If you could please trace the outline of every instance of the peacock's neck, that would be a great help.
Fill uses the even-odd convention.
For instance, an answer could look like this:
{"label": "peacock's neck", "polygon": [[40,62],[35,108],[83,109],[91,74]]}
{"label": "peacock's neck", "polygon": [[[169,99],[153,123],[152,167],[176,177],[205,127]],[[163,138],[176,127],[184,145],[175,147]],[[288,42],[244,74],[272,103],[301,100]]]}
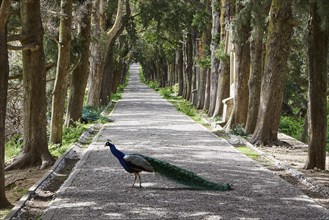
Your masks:
{"label": "peacock's neck", "polygon": [[123,158],[125,155],[124,153],[116,149],[114,145],[109,147],[111,148],[110,149],[113,155],[119,159]]}

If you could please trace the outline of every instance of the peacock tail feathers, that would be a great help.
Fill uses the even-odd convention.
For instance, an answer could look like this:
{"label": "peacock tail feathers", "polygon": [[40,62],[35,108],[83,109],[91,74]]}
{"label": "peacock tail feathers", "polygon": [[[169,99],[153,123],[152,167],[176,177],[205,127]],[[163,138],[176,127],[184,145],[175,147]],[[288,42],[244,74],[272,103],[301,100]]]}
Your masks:
{"label": "peacock tail feathers", "polygon": [[230,190],[232,189],[230,185],[228,184],[222,184],[211,182],[203,178],[192,172],[176,166],[164,161],[150,157],[142,155],[141,156],[143,157],[151,164],[154,169],[154,171],[162,176],[166,177],[168,179],[178,183],[181,184],[188,186],[194,189],[202,189],[218,191],[225,191]]}

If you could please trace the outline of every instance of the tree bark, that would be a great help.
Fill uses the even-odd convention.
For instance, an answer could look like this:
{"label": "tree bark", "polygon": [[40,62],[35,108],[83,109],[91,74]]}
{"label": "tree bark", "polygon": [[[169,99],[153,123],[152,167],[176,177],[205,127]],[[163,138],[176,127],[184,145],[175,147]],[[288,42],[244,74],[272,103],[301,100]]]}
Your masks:
{"label": "tree bark", "polygon": [[322,30],[320,26],[321,22],[321,16],[317,13],[318,9],[318,5],[316,1],[311,3],[310,20],[308,34],[308,50],[309,72],[309,88],[308,92],[309,100],[308,107],[309,131],[308,156],[305,168],[310,169],[317,168],[325,170],[326,158],[326,143],[327,121],[327,71],[328,49],[328,42],[329,30]]}
{"label": "tree bark", "polygon": [[198,109],[202,109],[204,105],[205,98],[206,80],[207,67],[200,67],[200,75],[198,84],[197,97],[197,101],[196,108]]}
{"label": "tree bark", "polygon": [[[263,1],[253,0],[252,3],[253,4],[251,24],[253,29],[252,32],[252,38],[250,44],[250,75],[248,83],[249,92],[249,96],[248,111],[247,120],[245,128],[246,133],[251,134],[254,132],[256,126],[258,115],[259,108],[260,104],[261,80],[263,71],[263,41],[266,23],[265,22],[266,17],[270,8],[270,4],[266,3],[269,1]],[[264,10],[258,10],[262,8]]]}
{"label": "tree bark", "polygon": [[[102,71],[101,73],[102,66],[101,68],[103,58],[102,47],[103,47],[101,39],[101,35],[102,31],[100,14],[100,0],[95,0],[93,6],[94,13],[93,14],[93,20],[92,28],[93,26],[92,37],[97,40],[95,40],[92,44],[91,49],[91,65],[89,78],[88,83],[89,90],[88,91],[87,100],[87,104],[91,106],[97,107],[99,104],[101,84],[101,77]],[[99,92],[99,96],[97,96],[97,92]]]}
{"label": "tree bark", "polygon": [[262,82],[260,105],[257,124],[253,135],[251,139],[252,143],[260,145],[268,145],[270,146],[278,142],[277,136],[281,111],[284,90],[287,62],[291,46],[291,38],[293,29],[292,20],[291,1],[272,0],[268,30],[268,36],[266,44],[266,57],[264,71],[264,75]]}
{"label": "tree bark", "polygon": [[191,100],[192,86],[192,68],[193,64],[192,57],[193,52],[192,51],[193,44],[191,34],[189,33],[188,32],[184,38],[183,51],[183,87],[182,96],[187,100]]}
{"label": "tree bark", "polygon": [[183,59],[182,48],[177,48],[179,49],[176,49],[175,68],[175,69],[178,81],[178,96],[182,96],[183,92]]}
{"label": "tree bark", "polygon": [[212,37],[210,47],[211,53],[211,57],[210,78],[210,84],[209,105],[208,115],[213,116],[215,109],[216,105],[216,101],[218,82],[218,73],[219,61],[216,57],[216,51],[218,48],[220,37],[220,13],[218,7],[220,5],[220,1],[218,0],[212,0],[211,2],[212,14],[212,24],[211,35]]}
{"label": "tree bark", "polygon": [[79,33],[81,41],[80,47],[81,59],[78,65],[73,71],[70,82],[70,92],[68,102],[68,106],[65,125],[69,126],[78,121],[82,116],[83,104],[85,92],[86,87],[89,74],[89,69],[90,65],[89,61],[90,55],[90,47],[91,37],[90,33],[91,29],[91,18],[92,2],[88,0],[85,6],[86,11],[82,14],[81,21],[82,23],[81,28],[81,32]]}
{"label": "tree bark", "polygon": [[206,78],[205,93],[205,97],[204,102],[203,111],[207,111],[209,110],[210,94],[210,82],[211,84],[210,75],[210,70],[208,67],[206,70]]}
{"label": "tree bark", "polygon": [[[221,59],[219,64],[218,73],[218,82],[217,89],[216,102],[215,109],[213,114],[213,118],[214,117],[221,114],[223,109],[223,102],[222,104],[223,99],[228,98],[230,94],[229,95],[230,89],[230,65],[229,60],[223,59]],[[221,0],[221,4],[220,23],[220,42],[225,46],[223,47],[227,47],[226,43],[230,43],[227,40],[227,35],[226,37],[227,31],[225,30],[226,22],[230,19],[227,17],[229,13],[227,11],[228,9],[226,8],[227,2],[226,0]],[[225,49],[223,49],[224,51],[223,52],[225,53]],[[228,53],[227,56],[229,56]]]}
{"label": "tree bark", "polygon": [[[98,56],[98,57],[95,61],[96,66],[92,69],[90,80],[89,89],[87,102],[89,106],[98,107],[100,104],[100,97],[102,86],[102,82],[105,64],[106,62],[108,51],[112,42],[118,34],[121,29],[122,31],[123,18],[126,13],[126,0],[118,0],[118,6],[116,18],[114,23],[111,29],[106,32],[106,40],[102,43],[105,45],[97,45],[95,52],[100,54],[94,54]],[[96,3],[99,1],[95,1],[95,5]],[[100,24],[95,23],[99,26]],[[95,19],[97,23],[97,20]],[[97,9],[97,4],[96,7]]]}
{"label": "tree bark", "polygon": [[112,88],[114,85],[113,79],[114,81],[115,68],[116,68],[113,51],[113,43],[108,51],[107,58],[107,60],[105,64],[104,73],[102,83],[102,87],[100,96],[101,104],[106,106],[110,98],[112,92]]}
{"label": "tree bark", "polygon": [[56,72],[56,79],[55,81],[52,99],[52,111],[50,129],[50,144],[62,144],[62,134],[64,121],[65,103],[66,96],[70,63],[71,39],[72,10],[72,0],[61,0],[61,12],[59,32],[58,55],[57,67]]}
{"label": "tree bark", "polygon": [[[204,67],[200,67],[200,74],[198,83],[197,98],[197,103],[196,105],[197,109],[202,109],[204,106],[205,97],[206,89],[206,83],[208,67],[202,66]],[[202,41],[203,45],[202,50],[203,48],[202,55],[200,56],[206,57],[210,54],[209,53],[207,49],[206,49],[211,42],[211,29],[210,25],[206,25],[203,30],[202,37]],[[208,1],[205,1],[205,12],[209,14],[211,9],[210,4],[210,0],[206,0]]]}
{"label": "tree bark", "polygon": [[47,121],[46,112],[47,114],[46,83],[45,58],[43,46],[43,29],[41,20],[40,5],[40,0],[35,0],[33,1],[21,1],[21,8],[20,6],[22,25],[22,35],[27,36],[22,42],[22,46],[35,43],[36,47],[32,49],[23,50],[23,76],[24,98],[24,120],[23,137],[24,135],[23,151],[13,162],[6,167],[6,170],[20,168],[41,163],[41,169],[45,168],[53,164],[54,159],[49,152],[47,142]]}
{"label": "tree bark", "polygon": [[215,110],[213,114],[213,117],[217,116],[221,114],[223,109],[223,102],[222,104],[223,99],[228,98],[230,94],[229,95],[230,85],[230,66],[229,62],[225,60],[221,60],[219,66],[218,73],[218,83],[217,87],[218,87],[217,91],[216,100]]}
{"label": "tree bark", "polygon": [[233,112],[231,115],[232,119],[225,125],[226,129],[231,129],[239,125],[243,125],[243,128],[246,123],[248,110],[248,100],[249,98],[248,81],[250,73],[250,46],[249,42],[250,32],[251,27],[250,26],[250,12],[243,18],[244,22],[240,25],[238,25],[236,30],[234,30],[235,37],[236,39],[234,44],[235,44],[236,53],[235,57],[236,69],[236,78],[234,92],[234,103]]}
{"label": "tree bark", "polygon": [[[100,93],[100,101],[102,105],[107,105],[112,94],[112,87],[117,88],[113,85],[113,81],[115,70],[115,63],[114,52],[115,42],[118,37],[122,32],[124,30],[124,26],[123,23],[115,33],[108,46],[109,46],[108,50],[107,51],[106,60],[104,68],[103,73],[102,85]],[[130,10],[129,1],[127,1],[126,4],[126,16],[130,16]],[[121,38],[120,41],[119,46],[122,48],[123,43],[121,42],[126,38]],[[126,49],[123,49],[123,53],[125,53]]]}
{"label": "tree bark", "polygon": [[1,71],[0,76],[0,209],[10,207],[11,205],[7,198],[5,192],[5,176],[4,172],[5,148],[5,121],[6,117],[7,97],[8,88],[9,66],[8,60],[7,37],[7,21],[9,16],[10,8],[10,0],[0,0],[0,18],[1,16],[0,23],[0,67]]}

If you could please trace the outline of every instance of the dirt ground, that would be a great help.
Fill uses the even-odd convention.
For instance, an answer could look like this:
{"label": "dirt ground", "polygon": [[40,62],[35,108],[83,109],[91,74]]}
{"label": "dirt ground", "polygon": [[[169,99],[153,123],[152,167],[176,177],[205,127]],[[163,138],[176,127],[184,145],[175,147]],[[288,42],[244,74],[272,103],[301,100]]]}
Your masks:
{"label": "dirt ground", "polygon": [[[9,201],[12,205],[13,207],[20,199],[29,189],[31,187],[41,178],[42,178],[45,173],[47,173],[50,168],[41,170],[40,171],[39,167],[28,167],[30,168],[8,171],[5,174],[5,186],[6,196]],[[2,219],[9,213],[10,209],[6,209],[4,210],[0,210],[0,219]]]}
{"label": "dirt ground", "polygon": [[[260,147],[261,150],[266,153],[273,156],[276,159],[280,161],[284,164],[286,164],[299,171],[303,173],[305,177],[312,178],[315,182],[321,184],[328,192],[329,188],[329,170],[323,170],[315,169],[307,170],[303,168],[306,162],[308,149],[307,145],[303,143],[284,134],[280,134],[278,138],[286,143],[288,143],[283,146],[265,147]],[[320,204],[329,210],[329,197],[321,194],[315,190],[310,189],[286,172],[285,170],[277,168],[270,163],[266,165],[266,162],[264,165],[269,169],[277,173],[281,177],[285,179],[289,182],[302,190],[306,194]],[[329,167],[329,157],[327,153],[327,157],[326,161],[327,163],[326,167]]]}

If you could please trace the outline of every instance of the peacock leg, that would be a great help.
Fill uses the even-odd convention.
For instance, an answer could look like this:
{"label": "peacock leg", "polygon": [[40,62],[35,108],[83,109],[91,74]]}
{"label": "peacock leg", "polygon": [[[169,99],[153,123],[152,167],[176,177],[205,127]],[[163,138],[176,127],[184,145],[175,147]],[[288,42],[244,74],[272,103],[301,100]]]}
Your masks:
{"label": "peacock leg", "polygon": [[136,181],[137,177],[136,173],[134,171],[134,177],[135,175],[133,186],[132,184],[132,188],[133,188]]}
{"label": "peacock leg", "polygon": [[138,172],[137,174],[139,178],[140,184],[140,188],[142,188],[141,182],[141,178]]}

